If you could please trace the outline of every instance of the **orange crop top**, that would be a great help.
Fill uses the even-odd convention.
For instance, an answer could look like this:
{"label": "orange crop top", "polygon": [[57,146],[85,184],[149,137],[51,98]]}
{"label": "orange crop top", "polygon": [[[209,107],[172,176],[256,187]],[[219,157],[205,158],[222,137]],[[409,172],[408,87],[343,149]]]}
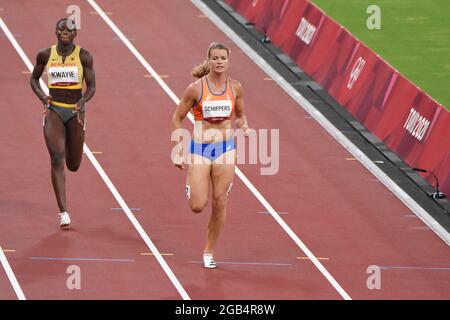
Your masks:
{"label": "orange crop top", "polygon": [[202,93],[200,99],[193,107],[194,119],[199,121],[204,120],[210,122],[218,122],[230,119],[235,107],[235,97],[232,86],[231,79],[227,78],[224,91],[219,93],[215,93],[210,90],[207,77],[201,78]]}

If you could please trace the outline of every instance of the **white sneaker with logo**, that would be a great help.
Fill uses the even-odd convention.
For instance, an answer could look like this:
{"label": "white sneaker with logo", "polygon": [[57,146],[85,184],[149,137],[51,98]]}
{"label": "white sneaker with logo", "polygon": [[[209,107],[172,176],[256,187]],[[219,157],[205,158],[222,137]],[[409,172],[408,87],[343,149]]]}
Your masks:
{"label": "white sneaker with logo", "polygon": [[64,228],[69,226],[71,222],[70,217],[68,212],[63,212],[59,214],[60,218],[60,225],[59,223],[60,228]]}
{"label": "white sneaker with logo", "polygon": [[212,254],[203,254],[203,258],[204,266],[205,268],[212,269],[217,267],[216,263]]}

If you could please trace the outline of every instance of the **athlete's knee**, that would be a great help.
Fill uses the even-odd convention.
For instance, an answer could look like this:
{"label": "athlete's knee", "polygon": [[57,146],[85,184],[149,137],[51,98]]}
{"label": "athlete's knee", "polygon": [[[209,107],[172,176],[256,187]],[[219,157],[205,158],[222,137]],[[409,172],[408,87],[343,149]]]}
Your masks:
{"label": "athlete's knee", "polygon": [[227,200],[228,197],[231,191],[231,186],[232,188],[233,183],[230,183],[225,193],[224,192],[216,193],[213,194],[213,204],[216,206],[223,206],[226,204]]}
{"label": "athlete's knee", "polygon": [[188,197],[190,207],[193,213],[198,213],[202,212],[205,207],[206,207],[208,200],[206,196],[202,196],[196,195],[193,198],[191,192],[191,187],[190,185],[186,185],[185,192],[187,199]]}
{"label": "athlete's knee", "polygon": [[213,204],[214,207],[218,207],[220,208],[225,206],[227,201],[227,195],[223,193],[219,194],[214,194],[212,198]]}
{"label": "athlete's knee", "polygon": [[201,213],[205,207],[205,205],[199,204],[195,203],[197,204],[192,204],[190,205],[191,209],[192,212],[195,213]]}
{"label": "athlete's knee", "polygon": [[76,172],[80,167],[81,161],[77,161],[79,162],[68,162],[66,163],[68,170],[73,171],[71,172]]}
{"label": "athlete's knee", "polygon": [[194,199],[191,198],[189,201],[189,204],[192,212],[195,213],[201,213],[204,209],[206,207],[207,203],[208,202],[206,197],[202,198],[198,198]]}
{"label": "athlete's knee", "polygon": [[56,153],[51,153],[51,164],[53,168],[60,168],[64,166],[64,160],[65,156],[64,153],[58,153],[54,152]]}
{"label": "athlete's knee", "polygon": [[202,199],[194,201],[191,198],[190,203],[190,207],[192,212],[195,213],[200,213],[203,211],[207,204],[207,199]]}
{"label": "athlete's knee", "polygon": [[191,205],[191,211],[194,213],[201,213],[203,211],[204,207],[200,205]]}

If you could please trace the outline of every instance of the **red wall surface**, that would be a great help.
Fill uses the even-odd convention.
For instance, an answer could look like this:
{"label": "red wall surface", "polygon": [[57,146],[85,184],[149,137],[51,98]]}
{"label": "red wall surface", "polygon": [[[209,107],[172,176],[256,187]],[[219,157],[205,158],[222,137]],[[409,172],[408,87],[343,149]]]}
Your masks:
{"label": "red wall surface", "polygon": [[[412,83],[344,28],[333,20],[308,0],[224,0],[271,39],[272,43],[278,47],[317,82],[369,130],[384,142],[394,152],[410,166],[422,168],[434,173],[439,178],[440,190],[450,195],[450,112]],[[434,186],[435,181],[428,172],[422,175]]]}

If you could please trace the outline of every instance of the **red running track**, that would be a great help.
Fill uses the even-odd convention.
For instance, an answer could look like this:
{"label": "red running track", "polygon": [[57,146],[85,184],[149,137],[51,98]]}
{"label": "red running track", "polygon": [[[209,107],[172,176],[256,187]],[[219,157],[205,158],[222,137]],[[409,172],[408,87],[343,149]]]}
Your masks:
{"label": "red running track", "polygon": [[[206,49],[211,41],[222,41],[231,47],[231,75],[242,83],[246,91],[246,109],[251,126],[255,128],[280,129],[280,170],[276,176],[260,176],[260,165],[239,166],[271,205],[281,213],[281,217],[316,256],[336,280],[353,299],[449,299],[450,263],[448,247],[358,162],[346,160],[352,156],[338,144],[271,80],[233,43],[188,1],[135,1],[126,4],[111,0],[97,2],[145,58],[179,97],[192,79],[190,70],[204,59]],[[262,212],[266,210],[241,181],[236,177],[228,208],[229,217],[216,253],[219,266],[218,270],[205,270],[198,262],[201,258],[209,209],[200,215],[191,214],[184,196],[185,172],[177,171],[170,162],[170,121],[175,105],[129,50],[88,3],[81,3],[82,27],[76,41],[93,53],[98,86],[96,96],[88,106],[87,135],[86,142],[91,150],[100,152],[96,157],[130,208],[140,208],[133,213],[161,253],[169,253],[164,258],[191,299],[342,299],[340,295],[271,216]],[[5,253],[27,298],[32,299],[182,299],[154,257],[140,254],[150,251],[122,211],[110,209],[120,207],[87,158],[77,174],[67,173],[68,203],[73,220],[71,230],[61,231],[57,228],[57,211],[49,176],[49,161],[42,134],[40,105],[30,89],[25,65],[7,39],[1,34],[0,49],[2,110],[15,110],[2,113],[0,142],[3,147],[0,178],[0,246],[15,251]],[[70,1],[12,2],[3,3],[0,14],[32,62],[38,50],[55,42],[54,23],[63,16]],[[366,284],[370,265],[408,268],[382,270],[381,290],[369,290]],[[69,290],[66,285],[69,265],[78,265],[81,270],[81,290]],[[3,271],[0,275],[0,299],[15,299],[14,292]],[[110,261],[62,260],[35,260],[42,257],[65,258],[116,259]],[[187,119],[184,127],[192,129]]]}

